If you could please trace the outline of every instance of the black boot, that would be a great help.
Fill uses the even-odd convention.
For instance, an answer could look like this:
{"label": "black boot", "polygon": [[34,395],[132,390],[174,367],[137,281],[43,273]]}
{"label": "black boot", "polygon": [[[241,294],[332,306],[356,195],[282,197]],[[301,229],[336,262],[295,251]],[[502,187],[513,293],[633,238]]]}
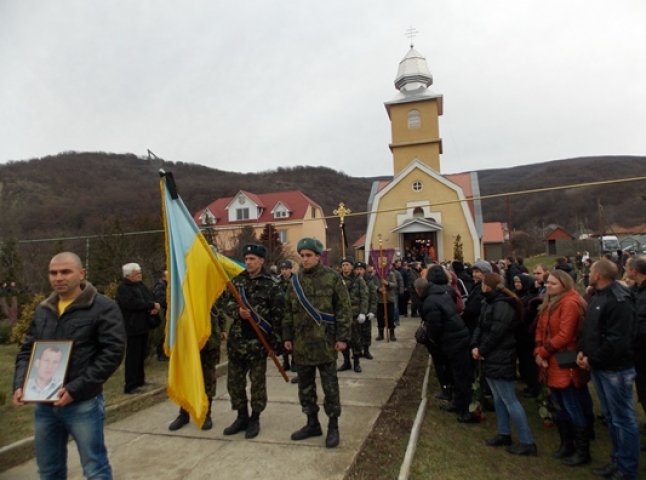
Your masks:
{"label": "black boot", "polygon": [[574,454],[564,458],[562,458],[561,463],[568,466],[575,466],[587,464],[591,461],[589,446],[589,435],[587,427],[574,427],[574,440],[575,449]]}
{"label": "black boot", "polygon": [[208,397],[208,409],[205,421],[202,426],[201,429],[206,431],[212,429],[213,425],[212,419],[211,416],[211,409],[212,397]]}
{"label": "black boot", "polygon": [[249,417],[247,407],[238,410],[238,415],[234,422],[228,427],[224,429],[223,434],[226,435],[233,435],[246,429],[248,425],[249,421]]}
{"label": "black boot", "polygon": [[181,428],[185,425],[189,423],[190,418],[188,412],[182,408],[180,408],[178,417],[169,425],[168,429],[171,431],[175,431]]}
{"label": "black boot", "polygon": [[505,446],[510,446],[512,443],[511,435],[505,434],[498,434],[492,438],[485,441],[486,445],[494,447]]}
{"label": "black boot", "polygon": [[515,455],[526,456],[537,456],[537,447],[535,443],[527,444],[521,443],[509,446],[506,449],[507,452]]}
{"label": "black boot", "polygon": [[316,436],[321,436],[322,434],[321,426],[319,422],[318,417],[316,413],[312,414],[308,414],[307,418],[307,422],[305,426],[293,433],[292,432],[291,439],[294,441],[304,440],[305,439]]}
{"label": "black boot", "polygon": [[289,355],[288,354],[284,354],[282,355],[283,361],[283,368],[285,371],[289,371],[290,369]]}
{"label": "black boot", "polygon": [[338,417],[330,417],[326,439],[326,448],[334,448],[338,446],[340,441],[339,431],[338,426]]}
{"label": "black boot", "polygon": [[395,330],[394,328],[390,328],[389,330],[390,332],[390,340],[393,341],[397,341],[397,339],[395,335]]}
{"label": "black boot", "polygon": [[258,435],[260,428],[259,421],[259,417],[260,413],[253,411],[249,419],[248,424],[245,431],[245,438],[248,439],[254,438]]}
{"label": "black boot", "polygon": [[596,439],[596,435],[594,427],[595,420],[595,416],[593,415],[586,415],[588,438],[589,441],[592,441]]}
{"label": "black boot", "polygon": [[446,386],[442,386],[440,391],[434,394],[434,398],[441,400],[451,401],[452,399],[452,390],[451,386],[447,385]]}
{"label": "black boot", "polygon": [[384,330],[385,329],[381,328],[379,329],[378,330],[378,336],[376,338],[377,341],[381,341],[384,340]]}
{"label": "black boot", "polygon": [[365,359],[371,360],[374,358],[372,354],[370,353],[369,348],[367,345],[364,350],[364,351],[363,355]]}
{"label": "black boot", "polygon": [[570,422],[557,420],[556,423],[560,438],[560,447],[552,454],[553,458],[560,459],[571,456],[575,452],[574,443],[574,433],[573,426]]}
{"label": "black boot", "polygon": [[349,353],[347,350],[343,352],[343,360],[344,358],[343,364],[339,367],[337,369],[338,372],[349,370],[352,368],[349,357]]}
{"label": "black boot", "polygon": [[362,371],[360,364],[360,359],[359,355],[355,355],[353,356],[354,362],[354,372],[359,373],[363,372]]}

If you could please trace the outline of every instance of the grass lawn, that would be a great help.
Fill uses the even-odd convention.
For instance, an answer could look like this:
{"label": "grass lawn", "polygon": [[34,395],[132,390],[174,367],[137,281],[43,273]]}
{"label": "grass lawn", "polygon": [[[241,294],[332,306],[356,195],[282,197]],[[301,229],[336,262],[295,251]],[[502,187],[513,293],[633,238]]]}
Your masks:
{"label": "grass lawn", "polygon": [[[494,412],[485,412],[486,420],[480,424],[464,425],[457,422],[454,415],[439,410],[440,401],[432,397],[433,393],[439,390],[438,382],[432,370],[429,382],[429,403],[411,471],[410,479],[432,479],[453,480],[472,479],[485,480],[522,478],[561,479],[585,479],[596,478],[590,473],[591,466],[567,467],[551,457],[559,442],[556,427],[545,428],[538,415],[536,403],[533,399],[526,399],[519,395],[529,419],[531,429],[538,446],[538,457],[519,457],[509,454],[502,448],[494,448],[484,445],[484,440],[494,436],[496,432],[496,421]],[[609,460],[610,444],[608,432],[600,420],[595,423],[597,439],[591,443],[592,466],[604,465]],[[642,409],[638,405],[637,410],[640,425],[645,421]],[[646,465],[640,465],[640,477],[646,478]],[[596,403],[596,395],[591,388],[593,397]],[[595,403],[595,413],[600,411]],[[514,430],[514,440],[518,441]]]}

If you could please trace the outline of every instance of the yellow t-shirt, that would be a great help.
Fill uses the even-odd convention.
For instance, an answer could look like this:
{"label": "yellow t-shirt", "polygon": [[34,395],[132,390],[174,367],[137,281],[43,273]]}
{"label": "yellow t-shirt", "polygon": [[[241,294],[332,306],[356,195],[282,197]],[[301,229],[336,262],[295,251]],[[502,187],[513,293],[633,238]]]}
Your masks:
{"label": "yellow t-shirt", "polygon": [[59,299],[58,304],[58,312],[59,318],[63,314],[65,310],[74,300],[75,299],[67,300]]}

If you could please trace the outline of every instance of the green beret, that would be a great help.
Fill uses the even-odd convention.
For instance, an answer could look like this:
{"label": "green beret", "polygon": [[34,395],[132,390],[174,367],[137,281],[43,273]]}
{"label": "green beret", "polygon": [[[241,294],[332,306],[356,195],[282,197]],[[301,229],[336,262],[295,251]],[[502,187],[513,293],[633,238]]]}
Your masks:
{"label": "green beret", "polygon": [[243,256],[250,254],[255,255],[262,258],[265,258],[267,253],[266,249],[263,245],[255,244],[248,244],[243,247]]}
{"label": "green beret", "polygon": [[314,238],[309,237],[305,237],[298,241],[297,248],[297,252],[299,252],[303,249],[307,249],[312,251],[320,255],[323,250],[323,244],[318,240]]}
{"label": "green beret", "polygon": [[367,267],[366,263],[361,261],[357,261],[354,265],[354,268],[360,268],[367,269]]}
{"label": "green beret", "polygon": [[347,256],[341,258],[340,262],[341,266],[343,263],[349,263],[353,265],[354,263],[354,258],[352,257]]}

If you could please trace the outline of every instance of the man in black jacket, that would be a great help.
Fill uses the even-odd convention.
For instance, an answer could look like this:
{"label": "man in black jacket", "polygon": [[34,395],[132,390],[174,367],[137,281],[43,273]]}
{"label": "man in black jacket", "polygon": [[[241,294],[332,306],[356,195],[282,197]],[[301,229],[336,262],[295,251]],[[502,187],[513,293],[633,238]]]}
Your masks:
{"label": "man in black jacket", "polygon": [[129,263],[122,266],[123,277],[117,289],[116,301],[120,308],[124,319],[127,335],[127,342],[125,360],[125,380],[124,393],[129,394],[140,393],[140,387],[145,385],[144,363],[148,349],[148,332],[150,328],[149,317],[159,316],[160,304],[156,302],[152,293],[142,281],[142,270],[138,263]]}
{"label": "man in black jacket", "polygon": [[444,410],[458,413],[457,421],[464,423],[472,423],[477,421],[469,412],[469,405],[471,401],[471,390],[472,374],[469,346],[470,337],[469,332],[457,311],[454,291],[448,284],[447,272],[439,265],[433,265],[427,272],[428,285],[424,288],[423,283],[418,280],[416,287],[422,302],[421,314],[427,330],[429,341],[427,348],[437,366],[449,370],[453,383],[453,402],[442,406]]}
{"label": "man in black jacket", "polygon": [[67,478],[67,442],[70,434],[76,442],[84,474],[88,478],[113,478],[103,437],[104,405],[102,386],[118,367],[123,357],[126,337],[121,313],[115,303],[97,292],[91,284],[85,281],[85,271],[78,256],[70,252],[62,252],[53,257],[49,265],[49,280],[54,292],[38,306],[16,360],[16,367],[13,385],[13,405],[20,406],[24,404],[22,400],[23,387],[32,347],[35,341],[48,340],[73,340],[73,344],[67,370],[66,381],[60,389],[53,403],[37,403],[34,413],[34,442],[40,478]]}
{"label": "man in black jacket", "polygon": [[634,307],[630,291],[615,280],[617,276],[617,266],[606,258],[592,264],[590,275],[590,285],[595,289],[587,310],[579,343],[580,349],[577,359],[579,367],[589,370],[601,403],[602,412],[607,420],[613,447],[611,455],[611,462],[603,468],[595,469],[594,473],[616,479],[637,479],[639,452],[639,430],[634,410],[633,389],[635,374],[633,348],[636,326]]}
{"label": "man in black jacket", "polygon": [[646,413],[646,255],[631,257],[626,266],[626,275],[635,282],[633,288],[637,319],[637,336],[635,346],[636,385],[639,402]]}

